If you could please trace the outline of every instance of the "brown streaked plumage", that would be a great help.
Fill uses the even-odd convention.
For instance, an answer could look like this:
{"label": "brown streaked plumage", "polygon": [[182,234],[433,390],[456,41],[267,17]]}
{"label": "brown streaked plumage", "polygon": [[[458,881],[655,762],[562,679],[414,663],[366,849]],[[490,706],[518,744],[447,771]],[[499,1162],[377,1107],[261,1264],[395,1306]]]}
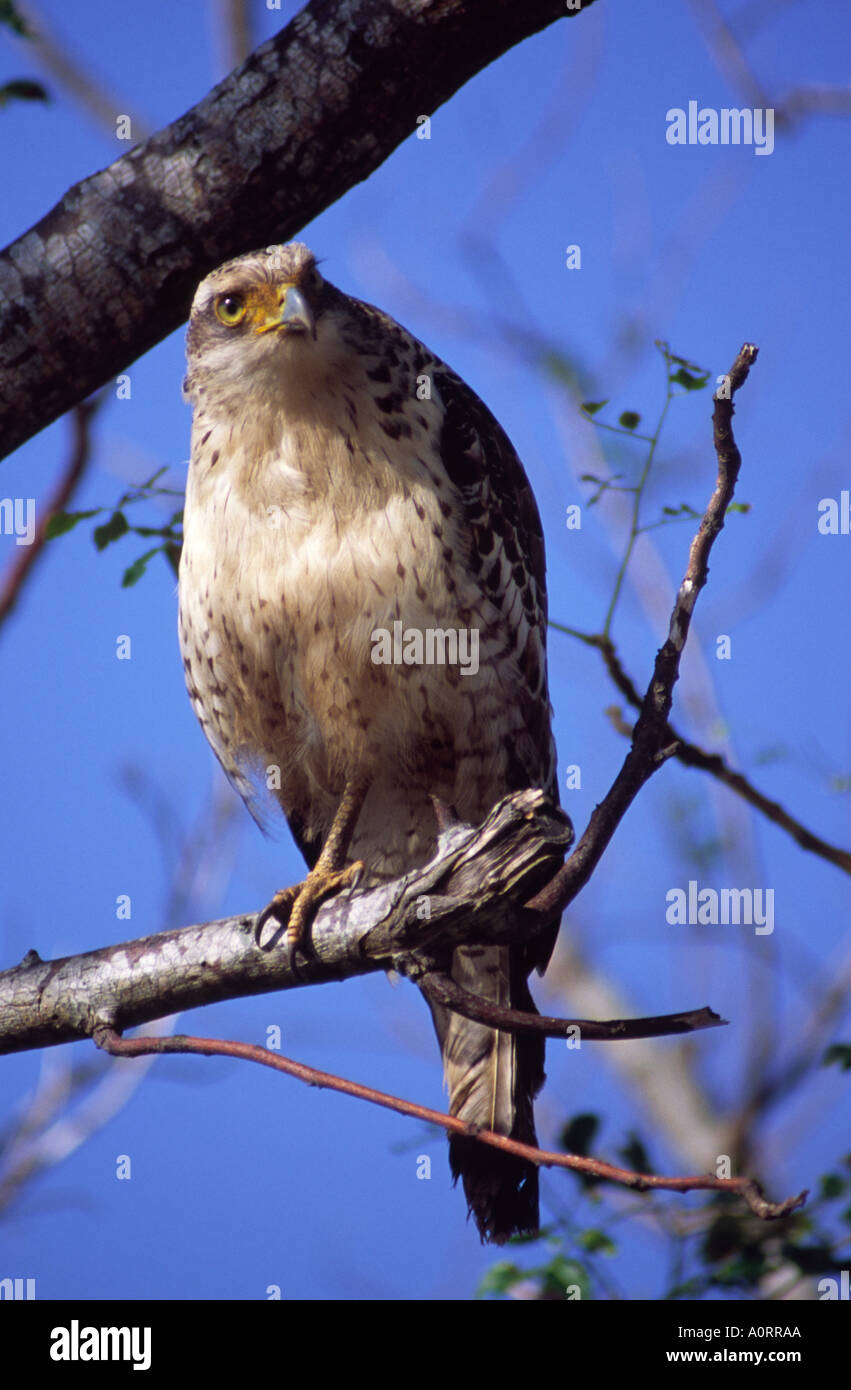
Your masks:
{"label": "brown streaked plumage", "polygon": [[[391,318],[324,281],[308,248],[294,243],[240,257],[207,276],[196,293],[189,324],[186,393],[194,412],[180,576],[180,638],[189,692],[207,738],[239,792],[254,809],[270,768],[280,770],[274,794],[312,871],[300,904],[302,931],[318,898],[362,861],[364,882],[394,877],[430,858],[438,835],[431,796],[453,805],[463,820],[477,824],[504,794],[539,786],[557,799],[546,673],[546,604],[543,539],[537,508],[519,459],[497,421],[461,379]],[[544,1080],[544,1040],[512,1038],[435,1008],[453,1115],[535,1144],[532,1100]],[[470,1140],[452,1139],[449,1154],[483,1238],[497,1240],[538,1226],[537,1169]],[[532,1009],[526,977],[547,964],[557,928],[546,937],[507,949],[468,947],[454,953],[453,976],[468,989],[504,1005]],[[406,630],[467,633],[466,659],[455,664],[376,663],[376,631],[394,632],[394,622]]]}

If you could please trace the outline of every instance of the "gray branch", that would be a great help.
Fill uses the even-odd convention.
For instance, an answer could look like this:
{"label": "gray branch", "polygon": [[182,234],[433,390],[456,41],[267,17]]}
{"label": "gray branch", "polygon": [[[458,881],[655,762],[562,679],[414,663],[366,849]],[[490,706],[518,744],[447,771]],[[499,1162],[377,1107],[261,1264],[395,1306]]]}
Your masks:
{"label": "gray branch", "polygon": [[430,115],[473,76],[520,41],[576,11],[558,0],[341,0],[314,0],[272,40],[267,42],[184,116],[73,189],[34,227],[0,254],[0,458],[115,376],[185,321],[196,284],[213,266],[256,247],[287,240],[355,184],[367,178],[416,127],[418,116]]}
{"label": "gray branch", "polygon": [[256,944],[254,913],[164,932],[54,961],[44,961],[32,950],[18,966],[0,974],[0,1053],[50,1046],[90,1037],[97,1027],[109,1026],[119,1032],[177,1012],[232,998],[324,983],[391,968],[419,977],[425,970],[448,968],[451,952],[459,942],[526,940],[539,926],[538,913],[526,914],[522,908],[558,871],[573,835],[568,818],[539,791],[522,791],[500,801],[480,827],[455,826],[441,831],[437,852],[428,865],[377,888],[338,896],[321,907],[311,928],[311,954],[291,953],[282,927],[276,940]]}

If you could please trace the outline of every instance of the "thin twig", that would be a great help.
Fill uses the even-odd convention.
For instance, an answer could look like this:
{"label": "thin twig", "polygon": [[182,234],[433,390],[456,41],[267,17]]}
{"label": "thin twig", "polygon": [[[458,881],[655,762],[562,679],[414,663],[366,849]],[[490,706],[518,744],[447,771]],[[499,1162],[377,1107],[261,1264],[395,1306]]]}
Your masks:
{"label": "thin twig", "polygon": [[43,13],[28,2],[23,4],[18,0],[17,8],[28,26],[30,44],[43,68],[94,121],[112,137],[116,138],[116,123],[120,114],[131,115],[134,142],[148,139],[153,128],[137,114],[131,113],[126,100],[116,93],[108,90],[105,82],[88,71],[77,58],[72,57],[66,40],[52,37]]}
{"label": "thin twig", "polygon": [[14,561],[9,565],[0,585],[0,626],[7,619],[17,603],[26,580],[43,550],[47,540],[47,526],[53,514],[64,510],[79,485],[90,458],[90,422],[102,400],[97,398],[80,403],[70,413],[73,434],[71,454],[58,484],[42,510],[30,544],[20,547]]}
{"label": "thin twig", "polygon": [[[684,765],[704,771],[729,788],[793,838],[800,847],[821,857],[847,874],[851,874],[851,852],[830,843],[811,831],[779,804],[760,791],[740,772],[731,767],[722,754],[709,752],[683,737],[671,722],[667,722],[665,739],[677,745],[673,757]],[[557,622],[549,625],[600,651],[613,682],[625,698],[634,708],[641,709],[642,699],[629,675],[624,668],[614,643],[603,633],[587,633],[567,627]],[[626,737],[633,737],[633,726],[616,717],[616,711],[607,711],[615,728]]]}
{"label": "thin twig", "polygon": [[713,434],[718,466],[715,488],[690,547],[688,564],[674,604],[667,639],[658,652],[653,672],[634,731],[632,746],[609,792],[594,810],[588,824],[573,853],[553,880],[527,907],[549,918],[569,904],[590,878],[628,808],[643,785],[676,750],[668,735],[668,721],[679,667],[697,597],[707,580],[709,556],[733,498],[742,460],[732,432],[733,398],[743,385],[758,354],[758,348],[746,342],[740,350],[725,380],[725,390],[714,394]]}
{"label": "thin twig", "polygon": [[556,1018],[497,1006],[461,987],[450,977],[439,972],[427,970],[416,975],[416,983],[430,1001],[492,1027],[516,1033],[534,1033],[552,1037],[573,1037],[579,1034],[583,1041],[614,1041],[675,1035],[726,1025],[726,1021],[709,1008],[651,1017],[604,1021]]}
{"label": "thin twig", "polygon": [[804,1205],[807,1190],[778,1204],[766,1200],[758,1183],[752,1178],[719,1178],[708,1175],[686,1176],[669,1178],[635,1172],[591,1158],[542,1150],[484,1129],[478,1129],[454,1117],[294,1061],[255,1045],[238,1042],[177,1035],[167,1038],[123,1038],[111,1028],[104,1026],[95,1029],[94,1040],[98,1046],[113,1055],[131,1057],[157,1053],[190,1053],[207,1056],[226,1056],[254,1062],[290,1075],[310,1085],[330,1089],[439,1126],[449,1132],[465,1136],[528,1160],[542,1167],[561,1167],[618,1183],[636,1191],[659,1189],[678,1191],[711,1190],[727,1192],[741,1196],[753,1212],[763,1219],[780,1219]]}

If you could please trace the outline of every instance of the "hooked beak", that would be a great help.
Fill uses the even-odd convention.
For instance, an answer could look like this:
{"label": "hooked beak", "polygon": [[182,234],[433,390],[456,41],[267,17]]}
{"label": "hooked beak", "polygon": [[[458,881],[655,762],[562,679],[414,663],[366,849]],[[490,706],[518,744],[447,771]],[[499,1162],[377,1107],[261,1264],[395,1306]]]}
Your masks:
{"label": "hooked beak", "polygon": [[295,285],[284,286],[284,291],[280,304],[280,312],[256,327],[255,331],[259,334],[274,330],[301,332],[307,332],[315,339],[316,335],[315,322],[312,312],[304,296]]}

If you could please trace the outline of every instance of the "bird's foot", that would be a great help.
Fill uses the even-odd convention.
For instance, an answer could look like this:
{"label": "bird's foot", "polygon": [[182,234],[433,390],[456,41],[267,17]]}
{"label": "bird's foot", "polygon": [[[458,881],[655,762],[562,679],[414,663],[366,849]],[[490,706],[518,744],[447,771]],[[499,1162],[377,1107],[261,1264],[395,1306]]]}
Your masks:
{"label": "bird's foot", "polygon": [[363,861],[357,861],[341,870],[326,870],[317,865],[302,883],[279,890],[258,916],[255,926],[255,940],[260,946],[263,928],[270,919],[274,918],[281,923],[286,920],[286,936],[292,950],[305,942],[309,927],[321,903],[326,899],[344,888],[356,886],[364,871]]}

